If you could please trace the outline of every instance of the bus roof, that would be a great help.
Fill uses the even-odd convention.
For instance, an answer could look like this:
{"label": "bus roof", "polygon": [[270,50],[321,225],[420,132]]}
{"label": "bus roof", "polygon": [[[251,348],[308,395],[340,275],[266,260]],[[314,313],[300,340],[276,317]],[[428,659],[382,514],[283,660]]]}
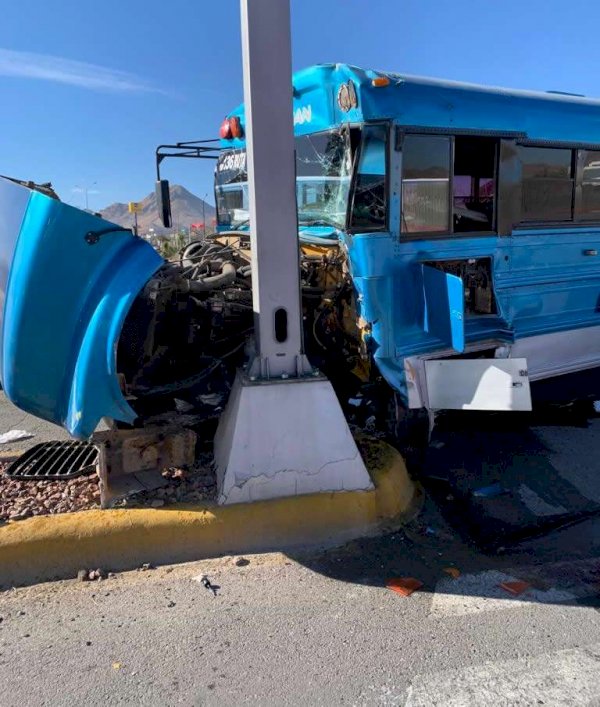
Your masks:
{"label": "bus roof", "polygon": [[[433,130],[487,134],[513,135],[534,141],[583,145],[600,146],[600,100],[556,91],[541,92],[502,88],[364,69],[345,64],[323,64],[309,67],[294,74],[294,131],[298,135],[316,132],[344,124],[383,120],[390,120],[415,132]],[[244,140],[222,140],[222,147],[244,147]],[[244,110],[242,104],[229,115],[238,116],[244,126]]]}

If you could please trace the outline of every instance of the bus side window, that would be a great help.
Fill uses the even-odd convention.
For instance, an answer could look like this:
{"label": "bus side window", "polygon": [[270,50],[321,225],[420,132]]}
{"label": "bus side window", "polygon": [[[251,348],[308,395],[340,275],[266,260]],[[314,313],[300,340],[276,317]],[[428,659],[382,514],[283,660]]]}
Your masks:
{"label": "bus side window", "polygon": [[600,220],[600,151],[596,151],[580,150],[579,155],[578,182],[581,186],[581,198],[577,217],[581,220]]}
{"label": "bus side window", "polygon": [[519,151],[522,167],[522,221],[573,221],[574,172],[572,150],[561,148],[520,146]]}
{"label": "bus side window", "polygon": [[450,232],[451,202],[450,197],[451,137],[442,136],[404,135],[402,152],[402,234],[441,234]]}
{"label": "bus side window", "polygon": [[453,215],[454,233],[481,232],[494,232],[496,189],[496,159],[498,147],[498,141],[492,138],[471,136],[456,136],[455,143],[453,186]]}
{"label": "bus side window", "polygon": [[368,230],[380,230],[386,228],[387,211],[386,165],[387,145],[387,127],[383,125],[368,125],[363,128],[359,160],[356,178],[350,226],[354,228],[364,228]]}

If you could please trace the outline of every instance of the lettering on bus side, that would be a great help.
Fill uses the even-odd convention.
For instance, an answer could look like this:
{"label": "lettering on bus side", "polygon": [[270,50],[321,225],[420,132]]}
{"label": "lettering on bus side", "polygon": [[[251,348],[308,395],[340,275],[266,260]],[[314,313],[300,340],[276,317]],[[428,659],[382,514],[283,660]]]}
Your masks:
{"label": "lettering on bus side", "polygon": [[246,170],[246,151],[239,151],[225,154],[219,160],[217,167],[217,172],[233,171],[238,172]]}
{"label": "lettering on bus side", "polygon": [[309,103],[309,105],[297,108],[294,112],[294,125],[300,125],[312,122],[312,107]]}

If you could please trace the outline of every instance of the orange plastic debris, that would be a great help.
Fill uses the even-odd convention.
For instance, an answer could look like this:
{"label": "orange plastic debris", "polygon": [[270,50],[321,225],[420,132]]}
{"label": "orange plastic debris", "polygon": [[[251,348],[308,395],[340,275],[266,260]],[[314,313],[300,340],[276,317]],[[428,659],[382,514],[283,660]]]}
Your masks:
{"label": "orange plastic debris", "polygon": [[455,579],[459,577],[461,573],[459,572],[461,571],[454,567],[447,567],[443,569],[443,571]]}
{"label": "orange plastic debris", "polygon": [[528,582],[522,581],[509,581],[505,582],[501,582],[499,586],[508,592],[516,596],[520,595],[530,588],[531,586]]}
{"label": "orange plastic debris", "polygon": [[415,591],[419,589],[423,586],[423,582],[413,577],[399,577],[386,580],[386,587],[403,596],[408,597]]}

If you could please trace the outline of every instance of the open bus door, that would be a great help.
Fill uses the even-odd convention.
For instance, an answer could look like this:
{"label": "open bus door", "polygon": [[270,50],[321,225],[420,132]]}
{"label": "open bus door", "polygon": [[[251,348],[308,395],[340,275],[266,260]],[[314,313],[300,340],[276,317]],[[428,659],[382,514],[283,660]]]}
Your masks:
{"label": "open bus door", "polygon": [[423,330],[438,338],[457,352],[463,352],[465,347],[464,304],[465,297],[463,280],[459,277],[428,265],[421,265],[423,277],[423,295],[424,299],[423,314]]}

